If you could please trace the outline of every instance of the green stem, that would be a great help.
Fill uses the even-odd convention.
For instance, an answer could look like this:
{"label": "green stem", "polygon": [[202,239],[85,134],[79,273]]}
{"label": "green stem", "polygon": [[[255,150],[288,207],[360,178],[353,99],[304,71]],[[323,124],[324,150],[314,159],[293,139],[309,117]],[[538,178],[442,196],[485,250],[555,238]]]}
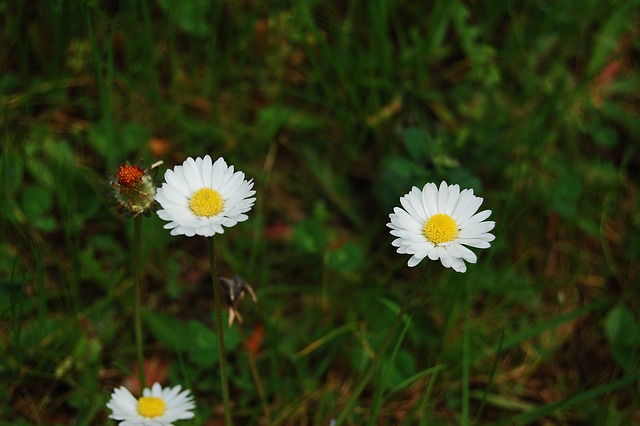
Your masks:
{"label": "green stem", "polygon": [[136,346],[136,351],[138,374],[141,390],[145,388],[146,384],[144,368],[143,345],[143,340],[141,318],[141,265],[140,261],[141,257],[141,236],[142,216],[137,216],[134,220],[134,245],[133,268],[134,290],[134,323]]}
{"label": "green stem", "polygon": [[471,306],[471,298],[469,286],[465,284],[464,296],[465,302],[465,315],[463,329],[463,377],[462,400],[462,426],[470,426],[469,408],[470,400],[470,343],[469,322]]}
{"label": "green stem", "polygon": [[221,284],[218,279],[215,254],[214,237],[212,236],[207,239],[209,252],[210,264],[215,306],[215,317],[214,321],[215,325],[219,351],[219,358],[221,385],[223,400],[225,420],[225,424],[228,426],[232,425],[229,397],[228,381],[227,377],[225,352],[224,345],[224,338],[222,322],[222,291]]}

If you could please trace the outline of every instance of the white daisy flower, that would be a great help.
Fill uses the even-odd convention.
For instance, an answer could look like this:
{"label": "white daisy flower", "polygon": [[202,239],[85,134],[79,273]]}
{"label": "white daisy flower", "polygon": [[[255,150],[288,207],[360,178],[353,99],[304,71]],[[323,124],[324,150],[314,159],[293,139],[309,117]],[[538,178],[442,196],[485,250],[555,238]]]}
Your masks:
{"label": "white daisy flower", "polygon": [[252,180],[246,181],[242,172],[234,172],[234,166],[228,166],[223,158],[219,158],[212,164],[211,156],[207,155],[203,158],[188,158],[183,164],[167,170],[164,176],[166,182],[156,191],[155,199],[163,207],[157,213],[160,218],[170,222],[163,227],[171,230],[171,235],[202,236],[208,237],[225,232],[223,227],[231,227],[249,218],[244,213],[248,212],[254,204],[255,200]]}
{"label": "white daisy flower", "polygon": [[466,272],[466,262],[476,263],[477,257],[467,246],[486,249],[496,237],[489,232],[495,227],[495,221],[485,221],[491,214],[490,209],[476,213],[482,203],[483,199],[474,195],[472,189],[461,190],[458,185],[448,185],[443,181],[438,189],[435,183],[428,183],[421,190],[416,187],[399,199],[403,208],[395,207],[393,213],[389,215],[391,222],[387,224],[392,235],[397,237],[391,244],[397,248],[398,253],[412,255],[408,262],[409,267],[415,266],[426,257],[432,260],[440,259],[444,267],[451,268],[458,272]]}
{"label": "white daisy flower", "polygon": [[183,419],[189,419],[194,417],[195,404],[189,390],[182,391],[179,385],[172,388],[162,388],[159,383],[154,383],[151,389],[147,388],[143,389],[143,396],[137,399],[123,386],[114,390],[106,407],[113,411],[109,418],[119,421],[119,426],[172,426],[172,422]]}

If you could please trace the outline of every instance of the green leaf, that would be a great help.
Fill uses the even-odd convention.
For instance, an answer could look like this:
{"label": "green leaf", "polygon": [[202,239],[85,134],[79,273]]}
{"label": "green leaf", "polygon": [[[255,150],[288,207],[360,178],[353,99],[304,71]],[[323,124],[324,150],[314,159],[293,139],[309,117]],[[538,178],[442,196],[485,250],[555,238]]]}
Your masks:
{"label": "green leaf", "polygon": [[168,348],[177,351],[186,351],[191,347],[190,330],[186,323],[177,319],[167,316],[155,313],[151,311],[144,311],[144,318],[148,325],[152,333],[157,340]]}
{"label": "green leaf", "polygon": [[89,128],[88,137],[88,141],[91,145],[102,157],[107,158],[112,158],[114,149],[111,145],[110,141],[109,134],[104,123],[96,123]]}
{"label": "green leaf", "polygon": [[33,226],[45,232],[51,232],[57,229],[57,222],[55,218],[51,216],[42,217],[36,218],[32,221]]}
{"label": "green leaf", "polygon": [[619,143],[619,139],[618,134],[613,128],[605,126],[599,126],[592,132],[595,143],[601,147],[608,149],[612,149],[616,147]]}
{"label": "green leaf", "polygon": [[329,252],[327,258],[328,266],[337,271],[344,271],[356,268],[359,266],[364,258],[364,254],[361,248],[356,244],[351,242],[347,242],[338,249]]}
{"label": "green leaf", "polygon": [[26,216],[30,219],[40,218],[51,211],[53,202],[51,193],[41,186],[35,185],[31,185],[26,187],[22,194],[21,201],[22,208]]}
{"label": "green leaf", "polygon": [[168,16],[176,22],[181,29],[190,34],[196,36],[207,36],[211,31],[210,14],[215,3],[207,0],[184,0],[176,2],[168,0],[156,0],[158,4]]}
{"label": "green leaf", "polygon": [[614,51],[619,44],[622,36],[626,31],[633,31],[633,20],[628,18],[635,13],[634,10],[638,5],[633,1],[620,1],[611,3],[610,12],[601,17],[602,22],[599,23],[599,29],[593,38],[593,42],[592,52],[587,67],[587,72],[591,75],[595,75],[597,71],[603,68],[611,59],[611,52]]}
{"label": "green leaf", "polygon": [[120,137],[122,144],[118,146],[117,156],[122,158],[134,152],[147,145],[147,143],[151,137],[151,133],[149,129],[138,124],[132,123],[127,123],[122,128]]}
{"label": "green leaf", "polygon": [[610,311],[605,321],[605,330],[607,337],[612,344],[634,346],[640,345],[640,328],[633,315],[629,310],[623,307],[616,307]]}
{"label": "green leaf", "polygon": [[399,157],[393,157],[389,162],[387,166],[388,173],[390,173],[392,178],[395,177],[406,178],[411,177],[417,171],[416,169],[418,166],[412,161],[404,157],[397,156]]}
{"label": "green leaf", "polygon": [[[203,366],[210,365],[219,359],[219,354],[217,338],[213,328],[206,325],[201,322],[191,319],[188,323],[188,328],[192,341],[192,346],[190,350],[190,356],[193,361]],[[241,340],[236,326],[228,327],[227,317],[223,312],[223,333],[225,350],[228,351],[235,349]]]}
{"label": "green leaf", "polygon": [[635,368],[640,360],[640,325],[629,310],[623,307],[616,307],[611,310],[606,318],[604,326],[606,335],[610,343],[613,356],[620,366],[626,370],[631,370]]}
{"label": "green leaf", "polygon": [[582,181],[581,177],[568,171],[564,170],[558,177],[555,188],[552,193],[551,206],[557,212],[564,218],[570,220],[574,219],[577,215],[578,209],[578,204],[582,191]]}
{"label": "green leaf", "polygon": [[[158,314],[146,310],[143,315],[154,337],[169,349],[179,352],[184,352],[188,354],[192,361],[202,366],[211,366],[218,360],[219,356],[218,344],[216,335],[212,328],[196,320],[183,321],[166,315]],[[236,328],[224,328],[225,349],[231,350],[235,348],[241,340]]]}
{"label": "green leaf", "polygon": [[[111,135],[104,123],[98,123],[90,127],[89,134],[89,142],[100,155],[106,158],[114,157],[122,160],[128,157],[131,153],[136,151],[145,146],[151,135],[150,131],[146,127],[133,123],[127,123],[122,126],[113,137],[116,139],[117,143],[111,143],[110,140]],[[135,158],[130,160],[135,162]]]}
{"label": "green leaf", "polygon": [[54,164],[68,174],[76,172],[76,156],[71,146],[64,140],[60,141],[51,139],[45,139],[43,146],[47,159],[53,164]]}
{"label": "green leaf", "polygon": [[411,158],[415,160],[427,162],[434,151],[428,147],[427,135],[425,130],[418,128],[407,128],[403,134],[403,142]]}
{"label": "green leaf", "polygon": [[383,386],[387,389],[394,388],[407,379],[415,374],[415,358],[408,352],[406,350],[400,349],[393,360],[393,363],[386,361],[383,362],[384,368],[384,381]]}
{"label": "green leaf", "polygon": [[323,252],[325,243],[325,229],[319,221],[312,219],[308,219],[297,224],[294,230],[293,239],[297,246],[306,253],[315,254]]}
{"label": "green leaf", "polygon": [[203,324],[197,321],[189,321],[187,326],[189,333],[193,338],[193,345],[189,351],[189,355],[193,361],[201,366],[213,366],[219,358],[219,354],[217,338],[214,332]]}

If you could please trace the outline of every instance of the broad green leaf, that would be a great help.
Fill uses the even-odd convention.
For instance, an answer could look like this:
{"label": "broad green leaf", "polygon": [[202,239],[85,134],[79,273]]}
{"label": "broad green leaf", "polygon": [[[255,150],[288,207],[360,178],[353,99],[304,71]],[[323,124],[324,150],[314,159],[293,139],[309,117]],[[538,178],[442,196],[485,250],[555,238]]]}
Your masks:
{"label": "broad green leaf", "polygon": [[384,368],[384,386],[386,389],[390,389],[394,388],[416,373],[415,368],[415,360],[411,353],[405,350],[400,349],[393,360],[393,364],[388,361],[383,362]]}
{"label": "broad green leaf", "polygon": [[48,159],[58,167],[62,169],[62,171],[68,174],[74,173],[75,171],[76,156],[71,146],[64,140],[60,141],[52,139],[46,139],[44,142],[44,150]]}
{"label": "broad green leaf", "polygon": [[57,227],[57,222],[55,218],[51,216],[46,216],[42,217],[35,218],[32,222],[33,226],[45,232],[50,232],[54,231]]}
{"label": "broad green leaf", "polygon": [[113,148],[110,142],[108,133],[105,129],[105,125],[102,123],[96,123],[89,128],[88,136],[88,140],[92,147],[103,157],[108,158],[112,158],[113,152]]}
{"label": "broad green leaf", "polygon": [[165,315],[155,313],[148,310],[144,312],[144,318],[155,338],[169,349],[179,351],[186,351],[190,349],[192,344],[189,327],[185,322]]}
{"label": "broad green leaf", "polygon": [[219,354],[217,337],[213,330],[207,327],[199,321],[189,321],[187,325],[188,331],[192,338],[192,344],[189,353],[190,358],[196,363],[202,366],[211,366],[215,364],[219,358]]}
{"label": "broad green leaf", "polygon": [[426,166],[426,164],[421,166],[414,162],[404,157],[397,156],[397,157],[392,158],[388,164],[387,169],[393,177],[407,178],[412,176]]}
{"label": "broad green leaf", "polygon": [[[189,355],[194,362],[202,366],[210,366],[217,362],[219,355],[217,336],[212,326],[208,326],[196,320],[189,320],[187,326],[191,341]],[[230,351],[237,347],[240,341],[240,337],[236,327],[237,326],[227,327],[227,316],[223,314],[223,330],[225,351]]]}
{"label": "broad green leaf", "polygon": [[598,126],[592,133],[594,141],[600,146],[604,148],[611,149],[615,148],[618,145],[619,141],[618,133],[612,128],[607,126]]}
{"label": "broad green leaf", "polygon": [[566,219],[570,220],[576,217],[578,210],[578,202],[582,193],[582,181],[581,177],[564,169],[558,177],[555,188],[552,193],[551,205],[553,209]]}
{"label": "broad green leaf", "polygon": [[30,220],[40,218],[51,211],[53,202],[51,193],[43,187],[36,185],[31,185],[26,187],[22,194],[21,201],[22,208],[25,214]]}
{"label": "broad green leaf", "polygon": [[210,34],[212,26],[210,20],[212,8],[216,6],[216,2],[212,2],[207,0],[184,0],[176,2],[168,0],[155,0],[158,4],[168,16],[176,22],[181,29],[190,34],[196,36],[205,36]]}
{"label": "broad green leaf", "polygon": [[610,311],[605,321],[605,330],[607,337],[611,343],[618,345],[627,345],[631,346],[640,345],[640,328],[633,315],[629,310],[623,307],[616,307]]}
{"label": "broad green leaf", "polygon": [[307,253],[315,254],[320,253],[324,250],[325,240],[325,231],[323,225],[319,222],[313,219],[308,219],[297,224],[294,230],[293,240],[298,248]]}
{"label": "broad green leaf", "polygon": [[330,251],[327,256],[328,266],[337,271],[343,271],[357,268],[361,263],[364,258],[364,254],[361,248],[356,243],[347,242],[338,249]]}
{"label": "broad green leaf", "polygon": [[640,325],[629,310],[623,307],[616,307],[610,311],[605,321],[605,333],[610,343],[613,356],[620,366],[626,370],[631,370],[635,368],[640,360]]}
{"label": "broad green leaf", "polygon": [[420,128],[408,128],[403,133],[403,142],[408,153],[413,160],[425,162],[429,161],[430,154],[433,154],[433,149],[429,149],[426,131]]}
{"label": "broad green leaf", "polygon": [[[150,139],[151,133],[149,129],[136,123],[127,123],[122,127],[121,132],[120,139],[122,143],[118,145],[117,157],[122,158],[126,157],[129,154],[140,151],[140,149],[145,147]],[[132,161],[136,161],[135,157]]]}

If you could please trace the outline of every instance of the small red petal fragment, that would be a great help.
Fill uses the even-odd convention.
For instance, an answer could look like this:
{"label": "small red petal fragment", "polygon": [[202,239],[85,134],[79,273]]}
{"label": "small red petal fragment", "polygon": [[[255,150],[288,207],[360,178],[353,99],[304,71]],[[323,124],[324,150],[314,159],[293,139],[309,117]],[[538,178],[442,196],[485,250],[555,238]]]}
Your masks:
{"label": "small red petal fragment", "polygon": [[258,324],[253,330],[252,333],[247,342],[247,350],[254,355],[258,353],[261,345],[264,339],[265,329],[262,324]]}
{"label": "small red petal fragment", "polygon": [[[164,383],[167,378],[170,365],[166,359],[156,357],[152,357],[144,360],[144,369],[146,385],[149,388],[154,382]],[[124,386],[135,395],[142,392],[139,379],[137,363],[134,363],[133,369],[133,373],[124,380]]]}

